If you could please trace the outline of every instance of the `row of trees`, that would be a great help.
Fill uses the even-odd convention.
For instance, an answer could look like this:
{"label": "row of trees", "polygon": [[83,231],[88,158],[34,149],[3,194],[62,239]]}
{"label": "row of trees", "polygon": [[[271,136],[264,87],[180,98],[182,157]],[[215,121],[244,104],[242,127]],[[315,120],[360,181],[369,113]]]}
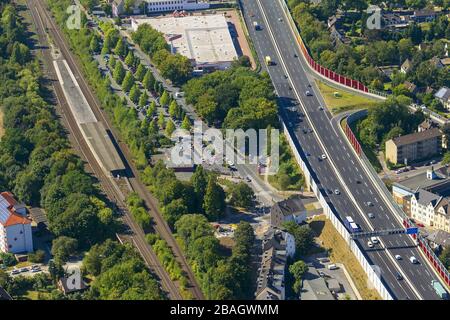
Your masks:
{"label": "row of trees", "polygon": [[171,54],[169,46],[166,42],[164,35],[147,24],[143,24],[138,27],[137,31],[132,34],[133,41],[139,45],[143,51],[149,55],[155,63],[161,74],[164,78],[168,79],[177,84],[182,84],[190,77],[192,70],[192,65],[188,58],[179,54]]}

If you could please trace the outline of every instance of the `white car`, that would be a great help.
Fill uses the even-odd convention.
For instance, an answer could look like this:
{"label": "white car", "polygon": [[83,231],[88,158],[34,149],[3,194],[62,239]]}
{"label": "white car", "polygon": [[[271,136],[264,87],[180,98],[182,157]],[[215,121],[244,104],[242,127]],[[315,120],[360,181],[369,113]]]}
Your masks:
{"label": "white car", "polygon": [[368,241],[367,244],[369,248],[373,248],[374,246],[374,244],[370,241]]}
{"label": "white car", "polygon": [[413,256],[411,256],[410,259],[409,259],[412,264],[417,264],[418,263],[417,259]]}
{"label": "white car", "polygon": [[376,237],[371,237],[371,240],[373,244],[378,244],[379,242],[378,238]]}
{"label": "white car", "polygon": [[309,90],[307,91],[306,92],[306,96],[312,96],[312,94]]}
{"label": "white car", "polygon": [[396,256],[395,254],[395,259],[398,260],[402,260],[402,257],[401,256],[397,254]]}
{"label": "white car", "polygon": [[335,189],[334,193],[337,195],[341,194],[339,193],[341,192],[337,189]]}
{"label": "white car", "polygon": [[323,160],[327,159],[327,156],[324,154],[323,153],[321,157]]}
{"label": "white car", "polygon": [[372,213],[368,213],[368,217],[372,219],[376,218],[374,217],[376,216]]}

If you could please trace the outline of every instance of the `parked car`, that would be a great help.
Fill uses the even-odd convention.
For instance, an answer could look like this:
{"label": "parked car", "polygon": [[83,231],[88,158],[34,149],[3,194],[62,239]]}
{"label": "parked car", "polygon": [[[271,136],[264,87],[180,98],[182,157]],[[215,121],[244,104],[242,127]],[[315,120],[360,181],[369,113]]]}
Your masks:
{"label": "parked car", "polygon": [[334,192],[336,195],[340,195],[340,191],[337,189],[336,188]]}
{"label": "parked car", "polygon": [[334,270],[338,269],[338,266],[335,264],[329,264],[327,267],[328,270]]}

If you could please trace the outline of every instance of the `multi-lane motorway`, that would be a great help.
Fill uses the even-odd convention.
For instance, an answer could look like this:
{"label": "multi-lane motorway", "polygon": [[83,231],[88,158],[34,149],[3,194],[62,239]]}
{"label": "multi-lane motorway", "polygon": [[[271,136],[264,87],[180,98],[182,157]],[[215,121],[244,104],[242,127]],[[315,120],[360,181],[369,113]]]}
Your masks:
{"label": "multi-lane motorway", "polygon": [[[299,151],[307,157],[310,171],[314,173],[321,188],[327,196],[327,200],[343,220],[347,216],[351,216],[360,227],[365,231],[401,228],[401,224],[380,195],[349,146],[331,124],[331,114],[320,106],[326,106],[312,77],[307,71],[307,66],[302,57],[279,0],[241,0],[244,17],[256,50],[262,63],[265,56],[270,56],[275,63],[267,68],[279,97],[280,113],[295,139]],[[358,245],[363,249],[371,263],[380,268],[382,280],[395,299],[439,299],[431,285],[431,280],[438,278],[410,237],[405,235],[383,236],[381,243],[372,248],[367,247],[367,239],[357,240]],[[413,265],[408,259],[414,255],[421,263]],[[254,30],[252,21],[257,21],[262,30]],[[368,218],[369,211],[376,216],[372,219]],[[397,261],[394,255],[399,255],[403,258]],[[399,272],[404,280],[397,280]],[[311,92],[313,96],[306,96],[307,91]],[[321,159],[324,154],[327,159]]]}

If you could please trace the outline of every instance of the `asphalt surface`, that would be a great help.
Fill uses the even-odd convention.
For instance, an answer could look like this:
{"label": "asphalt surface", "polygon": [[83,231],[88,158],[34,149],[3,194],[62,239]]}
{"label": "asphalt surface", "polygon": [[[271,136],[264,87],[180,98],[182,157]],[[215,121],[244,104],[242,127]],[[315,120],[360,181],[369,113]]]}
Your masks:
{"label": "asphalt surface", "polygon": [[[318,187],[327,192],[327,201],[343,220],[348,215],[365,231],[399,228],[403,227],[378,193],[351,149],[331,124],[331,113],[318,108],[325,105],[311,76],[306,72],[307,68],[279,1],[271,0],[246,0],[241,2],[246,23],[262,65],[265,56],[269,55],[276,64],[266,68],[271,77],[279,97],[280,114],[297,140],[295,142],[299,151],[307,157],[310,170],[319,182]],[[384,236],[381,240],[386,248],[382,248],[379,243],[371,250],[367,245],[367,239],[356,240],[357,244],[365,253],[369,261],[380,268],[382,280],[395,299],[439,299],[431,285],[431,280],[438,278],[420,253],[414,241],[407,235]],[[413,266],[409,261],[409,256],[414,256],[421,262]],[[253,27],[253,21],[257,21],[262,28],[257,32]],[[403,274],[404,280],[396,280],[397,272]],[[376,214],[374,219],[366,218],[369,212]],[[327,155],[327,160],[318,159],[323,153]],[[404,259],[398,261],[393,258],[398,254]],[[369,201],[373,203],[372,208],[365,205]],[[307,89],[314,96],[306,96]],[[340,191],[339,195],[333,193],[336,189]],[[298,103],[299,98],[303,104]]]}

